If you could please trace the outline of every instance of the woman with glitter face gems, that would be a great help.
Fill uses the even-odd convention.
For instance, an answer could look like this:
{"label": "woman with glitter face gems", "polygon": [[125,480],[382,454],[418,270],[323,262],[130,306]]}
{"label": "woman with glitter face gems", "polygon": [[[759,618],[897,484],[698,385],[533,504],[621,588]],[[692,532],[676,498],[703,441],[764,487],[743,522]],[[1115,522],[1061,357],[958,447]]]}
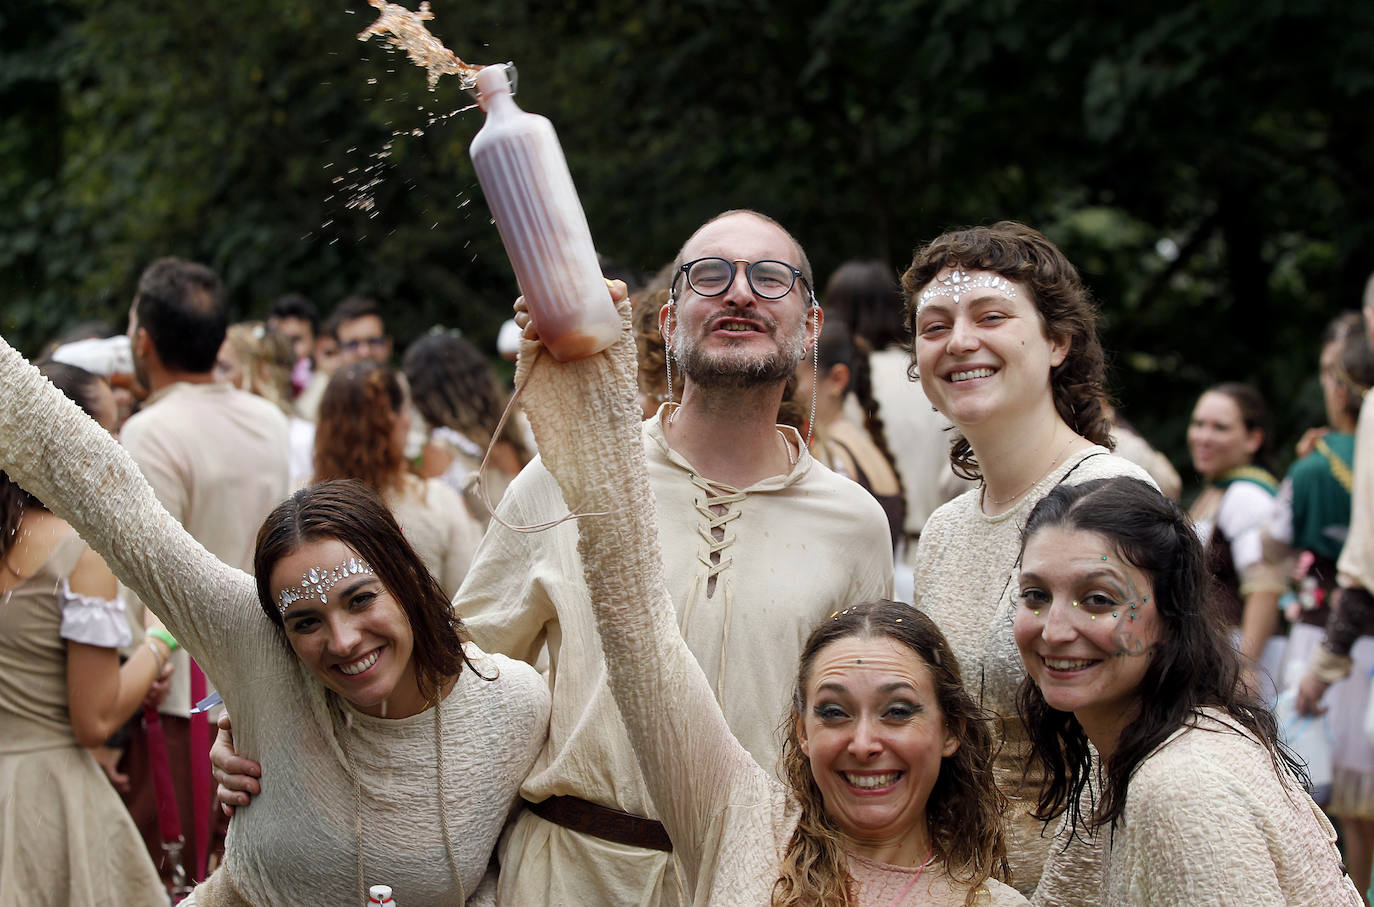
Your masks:
{"label": "woman with glitter face gems", "polygon": [[[1099,904],[1286,904],[1359,905],[1363,902],[1341,863],[1334,830],[1304,790],[1304,769],[1278,740],[1274,716],[1238,680],[1242,666],[1222,621],[1206,600],[1208,585],[1200,543],[1183,513],[1149,484],[1122,477],[1057,487],[1035,506],[1027,522],[1016,590],[1015,639],[1027,670],[1018,703],[1036,758],[1048,773],[1035,816],[1061,823],[1038,893],[1045,904],[1087,899]],[[1082,892],[1069,842],[1077,834],[1108,841],[1100,881]]]}
{"label": "woman with glitter face gems", "polygon": [[[999,716],[1003,738],[995,765],[1001,787],[1011,800],[1009,812],[1011,882],[1024,893],[1032,893],[1050,849],[1043,823],[1030,815],[1041,776],[1040,766],[1026,763],[1030,736],[1016,715],[1015,694],[1025,674],[1011,630],[1021,527],[1034,504],[1056,486],[1124,474],[1149,481],[1142,469],[1110,453],[1109,421],[1104,406],[1104,355],[1096,334],[1096,311],[1071,262],[1041,233],[1015,222],[948,232],[919,249],[903,278],[907,323],[914,337],[911,376],[920,380],[928,400],[954,425],[950,455],[954,471],[981,484],[937,509],[924,526],[916,554],[914,605],[931,616],[949,640],[975,700]],[[1078,857],[1083,892],[1095,887],[1096,856],[1090,849]]]}
{"label": "woman with glitter face gems", "polygon": [[547,733],[549,689],[532,667],[475,648],[440,588],[379,497],[356,481],[324,482],[296,493],[271,512],[258,536],[252,577],[208,554],[161,506],[131,459],[106,432],[59,395],[19,354],[0,339],[0,468],[71,524],[161,619],[212,679],[235,718],[235,739],[240,752],[260,763],[266,780],[251,806],[235,813],[223,863],[183,904],[365,904],[369,884],[388,884],[406,905],[460,905],[482,884],[497,837]]}

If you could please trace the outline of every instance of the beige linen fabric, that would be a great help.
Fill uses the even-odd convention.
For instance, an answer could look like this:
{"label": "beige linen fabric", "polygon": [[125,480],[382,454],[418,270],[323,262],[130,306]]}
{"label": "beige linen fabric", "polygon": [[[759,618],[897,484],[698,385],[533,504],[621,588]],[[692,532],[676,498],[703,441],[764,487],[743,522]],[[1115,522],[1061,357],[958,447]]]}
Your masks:
{"label": "beige linen fabric", "polygon": [[461,585],[483,533],[481,526],[470,514],[461,497],[440,478],[424,480],[406,474],[402,487],[387,492],[385,500],[408,541],[428,567],[448,596],[452,597]]}
{"label": "beige linen fabric", "polygon": [[1352,494],[1352,509],[1348,536],[1338,561],[1338,574],[1340,585],[1348,587],[1360,587],[1374,592],[1374,407],[1362,407],[1357,425],[1354,467],[1354,488]]}
{"label": "beige linen fabric", "polygon": [[[263,519],[289,493],[289,424],[286,416],[271,402],[223,383],[202,384],[178,382],[150,396],[141,410],[126,421],[119,438],[166,509],[210,552],[227,564],[251,573],[254,541]],[[169,693],[158,711],[186,719],[190,706],[189,659],[185,649],[178,649],[170,659],[175,668]],[[135,631],[142,629],[143,605],[136,593],[122,586]]]}
{"label": "beige linen fabric", "polygon": [[[813,625],[833,611],[856,602],[889,596],[892,578],[890,538],[882,510],[867,492],[813,461],[804,449],[791,471],[741,490],[705,481],[665,441],[659,415],[640,425],[634,442],[648,460],[650,491],[640,503],[653,515],[663,539],[674,610],[691,653],[701,665],[735,735],[771,777],[778,755],[777,729],[791,692],[798,655]],[[609,689],[572,522],[541,533],[518,534],[493,521],[455,603],[478,644],[533,663],[547,645],[554,703],[548,744],[521,792],[534,803],[553,795],[571,795],[644,816],[657,817]],[[678,904],[677,880],[666,854],[612,844],[555,826],[526,812],[503,843],[501,899],[510,904]],[[529,525],[555,519],[568,512],[557,484],[537,459],[512,482],[497,513],[511,525]],[[570,420],[551,430],[572,435],[596,429]],[[642,541],[626,536],[626,556]],[[614,476],[616,461],[596,466]]]}
{"label": "beige linen fabric", "polygon": [[[1038,786],[1038,771],[1023,783],[1023,769],[1029,742],[1016,713],[1015,694],[1026,672],[1012,634],[1020,533],[1032,508],[1062,480],[1074,484],[1098,478],[1129,476],[1153,483],[1143,469],[1097,446],[1071,456],[1011,509],[994,517],[983,514],[980,489],[970,490],[937,510],[930,518],[920,540],[915,571],[915,605],[930,615],[946,636],[960,664],[964,682],[976,700],[999,717],[1004,743],[994,764],[1002,790],[1011,799],[1009,857],[1013,884],[1025,894],[1033,890],[1046,858],[1052,836],[1042,823],[1029,817]],[[1090,855],[1083,856],[1084,878],[1096,878]]]}
{"label": "beige linen fabric", "polygon": [[159,876],[129,813],[89,751],[76,742],[68,711],[67,642],[60,636],[64,613],[58,590],[87,548],[75,532],[69,532],[54,548],[45,562],[0,598],[0,905],[39,904],[99,905],[152,904],[166,897]]}
{"label": "beige linen fabric", "polygon": [[[225,864],[202,889],[201,907],[231,901],[234,889],[251,904],[365,904],[366,895],[355,882],[360,858],[366,882],[391,884],[406,907],[458,904],[458,890],[445,852],[438,799],[442,789],[463,889],[477,890],[495,841],[546,733],[549,698],[545,682],[527,665],[468,646],[483,679],[466,670],[438,707],[444,747],[442,782],[437,776],[435,710],[393,721],[363,715],[325,690],[301,665],[259,606],[253,577],[211,555],[162,507],[126,451],[0,339],[0,467],[74,527],[166,624],[217,684],[235,718],[236,746],[263,766],[263,791],[252,805],[239,811],[229,829]],[[354,833],[361,815],[362,839]]]}
{"label": "beige linen fabric", "polygon": [[1286,775],[1281,780],[1265,748],[1227,714],[1205,708],[1140,763],[1131,779],[1123,817],[1114,830],[1100,830],[1104,851],[1100,889],[1084,892],[1082,875],[1072,866],[1073,850],[1063,852],[1069,829],[1062,822],[1035,903],[1062,903],[1069,900],[1148,907],[1246,905],[1308,905],[1360,907],[1362,900],[1343,868],[1333,827],[1305,791]]}
{"label": "beige linen fabric", "polygon": [[[779,872],[779,862],[798,820],[798,810],[781,785],[738,740],[717,703],[721,690],[712,688],[712,663],[701,664],[679,628],[680,608],[670,596],[676,547],[690,544],[665,516],[664,470],[677,464],[665,458],[653,425],[640,429],[634,395],[634,341],[625,335],[610,354],[540,372],[538,363],[525,399],[548,468],[558,475],[570,508],[611,514],[581,519],[579,551],[585,567],[587,607],[594,610],[611,685],[650,794],[673,841],[690,903],[697,905],[766,905]],[[819,545],[814,527],[806,544],[810,564],[783,557],[770,587],[800,569],[813,586],[864,562],[843,536]],[[891,902],[882,864],[857,868],[861,882],[860,907]],[[796,665],[796,653],[775,635],[754,637],[751,665],[765,659]],[[1025,903],[1014,891],[993,882],[982,902],[1008,905]],[[879,518],[870,547],[886,562],[886,525]],[[559,430],[565,413],[578,418],[578,431]],[[770,560],[748,562],[754,569],[773,567]],[[728,685],[725,697],[727,714],[732,700]],[[737,614],[748,600],[740,595]]]}

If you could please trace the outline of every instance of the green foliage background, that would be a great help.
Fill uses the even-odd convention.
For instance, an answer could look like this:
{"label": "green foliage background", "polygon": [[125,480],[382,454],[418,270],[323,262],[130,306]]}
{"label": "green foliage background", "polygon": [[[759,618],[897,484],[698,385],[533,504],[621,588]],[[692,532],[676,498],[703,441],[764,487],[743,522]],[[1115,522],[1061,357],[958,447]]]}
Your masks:
{"label": "green foliage background", "polygon": [[[1374,3],[1201,0],[1107,7],[1078,0],[728,0],[483,4],[436,0],[433,30],[467,60],[517,62],[521,105],[555,121],[602,253],[633,271],[655,272],[699,221],[726,207],[758,207],[792,227],[823,276],[850,256],[883,257],[899,269],[917,244],[952,226],[1014,217],[1047,231],[1080,267],[1103,307],[1117,395],[1125,413],[1184,465],[1182,430],[1195,395],[1214,380],[1253,380],[1274,403],[1283,440],[1322,419],[1316,377],[1317,335],[1330,316],[1357,306],[1374,252]],[[476,111],[427,122],[471,102],[451,81],[428,93],[422,72],[377,44],[354,40],[376,12],[360,0],[238,0],[230,5],[173,0],[0,0],[0,332],[31,354],[62,328],[91,317],[121,323],[139,271],[157,255],[185,255],[215,266],[229,285],[235,317],[258,316],[279,293],[303,291],[325,309],[348,292],[385,299],[394,332],[403,343],[436,321],[461,328],[487,349],[516,289],[465,151],[481,120]],[[345,190],[390,142],[371,211],[350,209]]]}

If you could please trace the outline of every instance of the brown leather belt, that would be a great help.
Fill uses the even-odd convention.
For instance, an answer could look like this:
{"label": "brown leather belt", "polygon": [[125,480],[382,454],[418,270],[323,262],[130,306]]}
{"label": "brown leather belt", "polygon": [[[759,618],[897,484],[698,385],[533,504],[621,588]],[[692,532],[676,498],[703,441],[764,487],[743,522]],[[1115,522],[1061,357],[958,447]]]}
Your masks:
{"label": "brown leather belt", "polygon": [[615,843],[672,853],[672,844],[662,824],[658,821],[570,796],[553,796],[537,803],[524,801],[526,807],[537,816],[565,828]]}

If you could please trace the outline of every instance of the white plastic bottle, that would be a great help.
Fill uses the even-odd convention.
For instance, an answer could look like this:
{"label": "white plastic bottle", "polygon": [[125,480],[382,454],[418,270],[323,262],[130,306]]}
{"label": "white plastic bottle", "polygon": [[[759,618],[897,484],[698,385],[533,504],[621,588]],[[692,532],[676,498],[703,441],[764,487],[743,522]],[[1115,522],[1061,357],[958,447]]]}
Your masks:
{"label": "white plastic bottle", "polygon": [[541,341],[559,361],[585,358],[611,346],[620,334],[620,319],[603,280],[586,219],[553,126],[546,118],[522,111],[513,100],[505,65],[484,67],[476,77],[479,102],[487,119],[469,147],[480,184],[494,217]]}
{"label": "white plastic bottle", "polygon": [[391,887],[384,885],[374,885],[369,887],[369,905],[382,905],[382,907],[396,907],[396,903],[392,896],[392,891]]}

